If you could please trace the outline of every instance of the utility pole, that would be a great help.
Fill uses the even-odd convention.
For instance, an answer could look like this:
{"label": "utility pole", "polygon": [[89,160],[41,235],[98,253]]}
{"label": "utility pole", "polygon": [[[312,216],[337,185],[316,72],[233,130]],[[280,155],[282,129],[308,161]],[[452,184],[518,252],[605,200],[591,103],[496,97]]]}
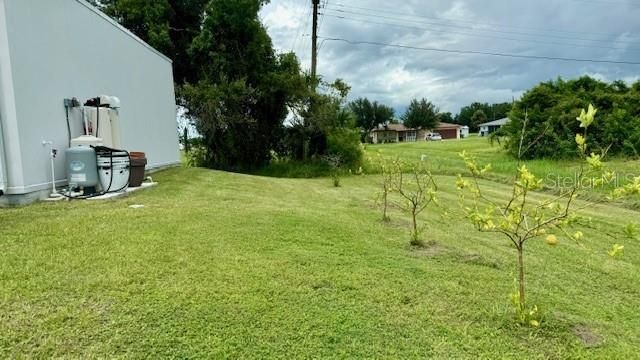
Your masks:
{"label": "utility pole", "polygon": [[[317,39],[318,17],[318,11],[320,0],[312,0],[313,8],[312,48],[311,72],[313,85],[313,91],[316,92],[316,85],[315,81],[317,72]],[[303,135],[303,160],[307,160],[309,158],[310,142],[310,137],[306,135]],[[315,107],[314,101],[314,97],[312,95],[311,99],[310,108],[312,114]],[[305,118],[305,123],[307,121]]]}
{"label": "utility pole", "polygon": [[317,71],[317,39],[318,17],[318,9],[320,0],[312,0],[313,6],[313,18],[312,41],[312,58],[311,73],[313,78],[315,79]]}

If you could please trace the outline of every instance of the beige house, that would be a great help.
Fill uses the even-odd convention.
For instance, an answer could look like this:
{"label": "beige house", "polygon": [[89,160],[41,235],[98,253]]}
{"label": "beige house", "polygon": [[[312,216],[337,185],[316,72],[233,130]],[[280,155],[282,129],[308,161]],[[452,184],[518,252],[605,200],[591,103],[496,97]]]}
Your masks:
{"label": "beige house", "polygon": [[426,133],[424,130],[420,129],[407,128],[404,124],[390,124],[388,125],[382,125],[372,131],[372,141],[374,144],[381,143],[410,142],[414,142],[418,139],[424,140]]}
{"label": "beige house", "polygon": [[427,133],[432,132],[438,132],[442,137],[442,139],[460,139],[462,126],[455,124],[440,122],[434,131],[429,131],[419,128],[409,128],[402,124],[396,124],[382,125],[372,131],[371,137],[373,144],[384,143],[407,142],[423,141],[426,140]]}

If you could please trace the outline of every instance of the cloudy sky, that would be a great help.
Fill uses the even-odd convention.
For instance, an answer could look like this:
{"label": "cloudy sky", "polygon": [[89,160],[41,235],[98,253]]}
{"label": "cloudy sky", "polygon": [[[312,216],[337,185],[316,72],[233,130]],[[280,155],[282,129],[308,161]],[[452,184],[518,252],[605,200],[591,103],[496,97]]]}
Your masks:
{"label": "cloudy sky", "polygon": [[[640,62],[640,0],[411,0],[407,1],[355,0],[321,0],[322,5],[319,35],[323,38],[336,38],[434,49],[488,52],[506,54],[630,62]],[[357,45],[320,39],[318,73],[328,80],[343,78],[352,86],[351,98],[366,97],[391,105],[401,113],[411,99],[425,97],[437,104],[442,110],[457,113],[460,107],[474,101],[489,102],[509,101],[537,83],[558,77],[571,78],[587,74],[606,80],[620,79],[630,82],[640,79],[640,65],[587,62],[554,61],[418,50],[366,44]],[[295,51],[306,69],[310,67],[311,0],[272,0],[260,13],[278,51]]]}

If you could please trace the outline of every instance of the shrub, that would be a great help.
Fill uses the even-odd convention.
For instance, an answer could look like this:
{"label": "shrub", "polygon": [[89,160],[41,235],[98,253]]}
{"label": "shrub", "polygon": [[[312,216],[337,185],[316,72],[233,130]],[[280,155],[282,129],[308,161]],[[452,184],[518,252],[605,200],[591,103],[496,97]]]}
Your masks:
{"label": "shrub", "polygon": [[192,142],[189,152],[184,153],[185,158],[186,162],[185,165],[189,167],[204,167],[208,166],[210,162],[208,150],[202,144],[198,143]]}
{"label": "shrub", "polygon": [[364,153],[360,140],[360,135],[358,130],[346,128],[335,128],[328,134],[327,139],[328,151],[330,155],[337,156],[341,159],[341,165],[352,168],[361,166],[363,161]]}
{"label": "shrub", "polygon": [[515,105],[509,116],[511,120],[504,128],[507,139],[506,147],[513,156],[517,156],[525,117],[527,121],[523,142],[530,145],[522,155],[524,159],[545,158],[571,158],[576,157],[574,137],[581,130],[575,119],[579,114],[579,109],[584,108],[591,104],[598,108],[598,117],[590,126],[587,152],[607,152],[612,155],[616,154],[637,157],[640,151],[640,86],[626,87],[617,82],[609,84],[586,76],[575,80],[567,81],[560,79],[543,83],[526,92]]}

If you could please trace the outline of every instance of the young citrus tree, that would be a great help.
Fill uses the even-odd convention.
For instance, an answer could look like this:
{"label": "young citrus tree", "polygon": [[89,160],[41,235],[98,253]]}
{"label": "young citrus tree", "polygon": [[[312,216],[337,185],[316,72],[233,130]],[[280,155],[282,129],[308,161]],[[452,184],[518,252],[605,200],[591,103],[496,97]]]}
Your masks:
{"label": "young citrus tree", "polygon": [[389,202],[390,195],[394,190],[394,186],[395,178],[400,170],[397,158],[392,160],[384,158],[381,153],[378,152],[377,157],[377,162],[379,165],[382,178],[381,187],[382,188],[378,196],[377,202],[381,203],[382,211],[382,221],[389,222],[390,218],[388,214]]}
{"label": "young citrus tree", "polygon": [[402,173],[402,166],[399,161],[395,161],[394,169],[395,179],[394,190],[401,196],[400,206],[402,210],[410,214],[412,219],[412,226],[410,234],[411,239],[410,244],[414,246],[420,246],[424,245],[420,238],[421,229],[418,225],[418,215],[424,211],[430,204],[437,204],[436,194],[438,187],[431,173],[420,164],[413,166],[409,174]]}
{"label": "young citrus tree", "polygon": [[[521,323],[526,323],[537,326],[536,307],[527,308],[525,292],[525,264],[524,260],[525,246],[528,241],[544,237],[548,245],[557,245],[560,234],[579,242],[584,236],[580,230],[570,233],[566,228],[577,219],[577,211],[594,203],[578,205],[576,200],[581,192],[586,191],[588,187],[600,187],[612,181],[615,175],[611,172],[605,170],[602,161],[602,154],[587,153],[588,130],[593,121],[597,111],[591,104],[588,111],[583,110],[578,118],[583,133],[575,135],[576,148],[580,158],[580,165],[572,185],[563,189],[554,197],[543,199],[530,195],[542,187],[542,180],[534,175],[520,160],[531,143],[526,148],[523,143],[524,135],[520,138],[520,147],[518,161],[510,195],[503,201],[488,196],[483,192],[480,180],[491,169],[490,165],[480,166],[474,157],[464,152],[460,154],[471,176],[469,180],[458,175],[457,187],[461,190],[461,199],[464,203],[466,197],[470,195],[471,206],[464,206],[465,215],[479,231],[501,234],[509,240],[517,251],[518,291],[514,300]],[[640,177],[634,183],[615,190],[612,196],[617,197],[640,192]],[[525,116],[522,133],[526,132],[527,120]]]}
{"label": "young citrus tree", "polygon": [[325,162],[330,166],[331,170],[331,176],[334,187],[340,187],[340,168],[343,162],[341,155],[332,154],[324,156]]}

